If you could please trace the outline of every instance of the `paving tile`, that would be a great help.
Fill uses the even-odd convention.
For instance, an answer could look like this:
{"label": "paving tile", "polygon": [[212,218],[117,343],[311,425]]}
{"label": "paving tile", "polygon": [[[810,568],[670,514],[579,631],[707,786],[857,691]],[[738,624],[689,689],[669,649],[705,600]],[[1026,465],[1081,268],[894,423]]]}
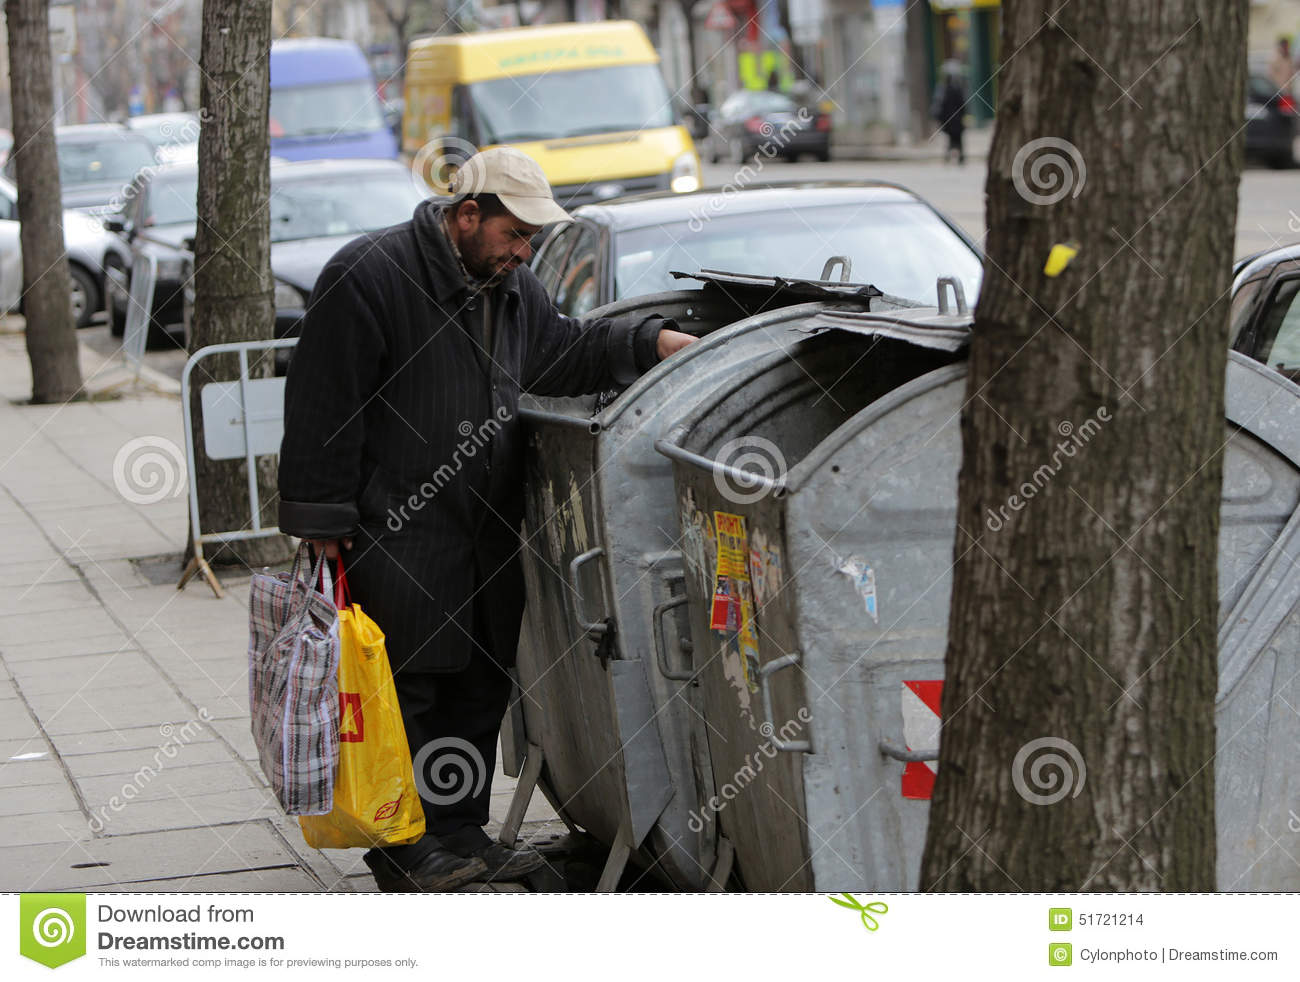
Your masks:
{"label": "paving tile", "polygon": [[[43,758],[17,761],[0,760],[0,789],[4,789],[66,782],[66,776],[59,762],[48,756]],[[0,802],[4,792],[0,790]]]}
{"label": "paving tile", "polygon": [[32,697],[33,708],[46,732],[52,735],[103,731],[137,727],[154,721],[196,719],[196,708],[187,705],[169,689],[153,686],[145,691],[130,686],[99,689],[89,688],[68,696],[58,692]]}
{"label": "paving tile", "polygon": [[0,712],[0,741],[25,740],[39,737],[39,727],[29,714],[25,706],[20,701],[14,700],[7,704],[5,711]]}
{"label": "paving tile", "polygon": [[9,787],[0,792],[0,817],[7,816],[38,815],[61,811],[74,811],[79,809],[79,802],[65,780],[61,779],[55,783]]}
{"label": "paving tile", "polygon": [[104,815],[96,808],[95,813],[103,823],[105,833],[112,835],[207,826],[267,819],[280,812],[279,806],[267,790],[243,790],[151,800],[135,800],[125,803],[120,810],[110,810]]}
{"label": "paving tile", "polygon": [[[214,740],[208,732],[206,740],[199,742],[180,742],[159,737],[159,743],[153,747],[88,754],[74,755],[63,758],[65,765],[75,780],[119,774],[133,775],[146,766],[157,766],[156,761],[161,761],[168,768],[188,768],[217,763],[230,763],[235,759],[222,743]],[[0,784],[3,784],[3,765],[0,765]]]}
{"label": "paving tile", "polygon": [[274,869],[250,870],[242,872],[217,874],[174,880],[157,880],[137,882],[121,886],[98,887],[97,892],[138,892],[155,893],[178,892],[229,893],[320,893],[320,885],[299,867]]}
{"label": "paving tile", "polygon": [[59,658],[76,657],[92,654],[113,653],[133,647],[124,633],[115,626],[112,631],[90,635],[77,636],[60,639],[43,639],[17,643],[0,634],[0,653],[11,666],[19,662],[30,661],[47,661]]}
{"label": "paving tile", "polygon": [[[16,614],[29,616],[57,611],[74,610],[97,602],[82,582],[71,580],[58,581],[33,583],[17,588],[0,591],[0,617]],[[3,535],[0,531],[0,542]]]}
{"label": "paving tile", "polygon": [[[48,736],[57,750],[65,759],[74,755],[95,755],[118,751],[147,749],[151,751],[169,740],[182,739],[189,744],[216,740],[216,735],[212,727],[192,718],[177,719],[163,724],[121,728],[114,730],[79,733],[53,733]],[[47,749],[43,744],[38,749]]]}
{"label": "paving tile", "polygon": [[90,839],[91,833],[87,819],[80,811],[47,811],[43,813],[0,817],[0,842],[7,846],[65,842],[75,839]]}
{"label": "paving tile", "polygon": [[78,656],[42,661],[18,662],[11,667],[12,674],[25,695],[32,698],[50,693],[72,693],[88,685],[104,688],[143,685],[165,685],[165,679],[153,665],[137,650],[129,648],[112,653]]}
{"label": "paving tile", "polygon": [[[215,874],[297,865],[298,859],[265,822],[251,822],[203,828],[111,836],[73,842],[57,842],[39,846],[0,848],[0,891],[83,889],[96,891],[115,885],[143,891],[148,887],[130,886],[134,881],[183,879],[194,875]],[[194,885],[189,889],[202,890],[207,888]]]}
{"label": "paving tile", "polygon": [[79,778],[77,782],[87,806],[94,812],[115,797],[121,799],[128,795],[134,800],[145,801],[164,800],[195,795],[252,790],[267,787],[260,773],[251,773],[244,763],[221,762],[177,766],[162,753],[156,753],[135,771]]}

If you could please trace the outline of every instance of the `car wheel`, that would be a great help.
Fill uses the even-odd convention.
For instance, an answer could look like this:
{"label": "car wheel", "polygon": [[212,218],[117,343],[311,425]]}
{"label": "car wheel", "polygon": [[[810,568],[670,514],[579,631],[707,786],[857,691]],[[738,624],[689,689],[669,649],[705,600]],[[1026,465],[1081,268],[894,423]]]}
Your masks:
{"label": "car wheel", "polygon": [[831,161],[831,154],[828,147],[817,152],[817,160],[824,163]]}
{"label": "car wheel", "polygon": [[1289,149],[1285,149],[1277,152],[1269,157],[1267,162],[1270,167],[1276,169],[1288,169],[1295,166],[1295,160],[1293,152]]}
{"label": "car wheel", "polygon": [[85,269],[70,263],[70,295],[75,327],[80,328],[86,327],[99,307],[99,291],[94,279]]}
{"label": "car wheel", "polygon": [[110,328],[112,336],[119,338],[124,336],[129,299],[122,291],[114,276],[118,274],[129,281],[128,275],[119,262],[110,258],[105,264],[105,304],[109,317]]}

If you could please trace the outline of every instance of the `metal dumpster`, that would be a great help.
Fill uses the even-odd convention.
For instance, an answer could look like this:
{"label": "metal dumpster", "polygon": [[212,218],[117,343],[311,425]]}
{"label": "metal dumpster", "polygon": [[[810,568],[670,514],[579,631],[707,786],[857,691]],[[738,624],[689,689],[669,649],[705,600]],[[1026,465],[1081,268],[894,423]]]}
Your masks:
{"label": "metal dumpster", "polygon": [[[805,430],[800,400],[764,397],[776,379],[736,378],[736,392],[716,403],[702,402],[656,445],[672,462],[685,540],[704,544],[688,568],[694,667],[703,682],[705,711],[696,731],[708,742],[718,794],[707,803],[735,848],[736,868],[747,890],[916,890],[926,826],[938,716],[949,608],[965,365],[955,363],[912,378],[873,402],[815,445]],[[1300,869],[1288,862],[1260,862],[1275,844],[1300,829],[1300,773],[1293,750],[1300,742],[1300,716],[1293,711],[1261,712],[1261,706],[1300,705],[1300,580],[1291,569],[1300,544],[1300,388],[1234,353],[1228,367],[1227,445],[1220,545],[1220,689],[1218,703],[1218,877],[1223,890],[1294,890],[1300,887]],[[890,332],[917,345],[945,343],[963,327],[918,313],[825,315],[843,329]],[[768,439],[786,455],[784,474],[746,477],[721,459],[719,448],[753,436]],[[763,496],[733,493],[743,483],[769,491]],[[875,371],[871,360],[854,371]]]}
{"label": "metal dumpster", "polygon": [[[676,318],[683,329],[706,337],[621,392],[600,398],[525,400],[520,411],[530,431],[523,559],[528,597],[517,669],[521,698],[502,737],[504,764],[522,777],[504,834],[510,840],[536,783],[568,824],[584,829],[612,848],[600,888],[613,888],[631,850],[660,877],[680,889],[702,889],[726,878],[729,853],[717,843],[714,825],[692,821],[713,789],[707,746],[693,736],[692,722],[702,710],[680,639],[687,635],[684,582],[670,465],[652,449],[654,437],[698,400],[730,386],[735,374],[757,364],[788,363],[787,353],[826,310],[896,309],[910,304],[861,285],[702,273],[703,287],[610,305],[598,313],[617,316],[652,311]],[[869,349],[871,340],[848,334],[837,357],[845,367]],[[834,398],[858,400],[858,376],[847,373],[829,387]]]}

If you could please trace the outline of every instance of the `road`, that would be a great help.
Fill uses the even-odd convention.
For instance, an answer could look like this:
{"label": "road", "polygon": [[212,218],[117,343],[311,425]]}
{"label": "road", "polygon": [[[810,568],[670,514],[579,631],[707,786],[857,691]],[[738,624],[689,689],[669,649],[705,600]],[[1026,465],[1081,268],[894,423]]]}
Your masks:
{"label": "road", "polygon": [[[781,181],[882,180],[899,183],[920,194],[961,226],[978,242],[983,241],[985,231],[983,198],[985,171],[983,161],[972,161],[963,166],[944,165],[934,160],[912,161],[846,161],[785,163],[764,161],[761,172],[741,179],[739,183],[765,183]],[[1234,255],[1238,256],[1300,240],[1300,172],[1251,167],[1246,170],[1241,183]],[[151,350],[146,356],[149,366],[179,379],[186,355],[176,346],[165,349]],[[102,322],[80,331],[81,339],[101,354],[112,354],[119,345]],[[704,165],[705,186],[720,186],[737,180],[735,165]]]}

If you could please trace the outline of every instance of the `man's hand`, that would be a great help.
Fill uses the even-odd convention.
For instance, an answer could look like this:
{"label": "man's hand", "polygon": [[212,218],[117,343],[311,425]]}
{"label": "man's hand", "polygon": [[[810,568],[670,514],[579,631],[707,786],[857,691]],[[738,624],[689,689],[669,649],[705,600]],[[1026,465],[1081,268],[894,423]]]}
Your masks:
{"label": "man's hand", "polygon": [[657,352],[660,359],[665,359],[698,339],[691,335],[673,330],[665,329],[659,331],[657,342]]}
{"label": "man's hand", "polygon": [[313,539],[309,540],[315,556],[319,556],[322,550],[328,560],[338,560],[340,553],[340,542],[343,549],[351,550],[353,541],[350,537],[342,539]]}

